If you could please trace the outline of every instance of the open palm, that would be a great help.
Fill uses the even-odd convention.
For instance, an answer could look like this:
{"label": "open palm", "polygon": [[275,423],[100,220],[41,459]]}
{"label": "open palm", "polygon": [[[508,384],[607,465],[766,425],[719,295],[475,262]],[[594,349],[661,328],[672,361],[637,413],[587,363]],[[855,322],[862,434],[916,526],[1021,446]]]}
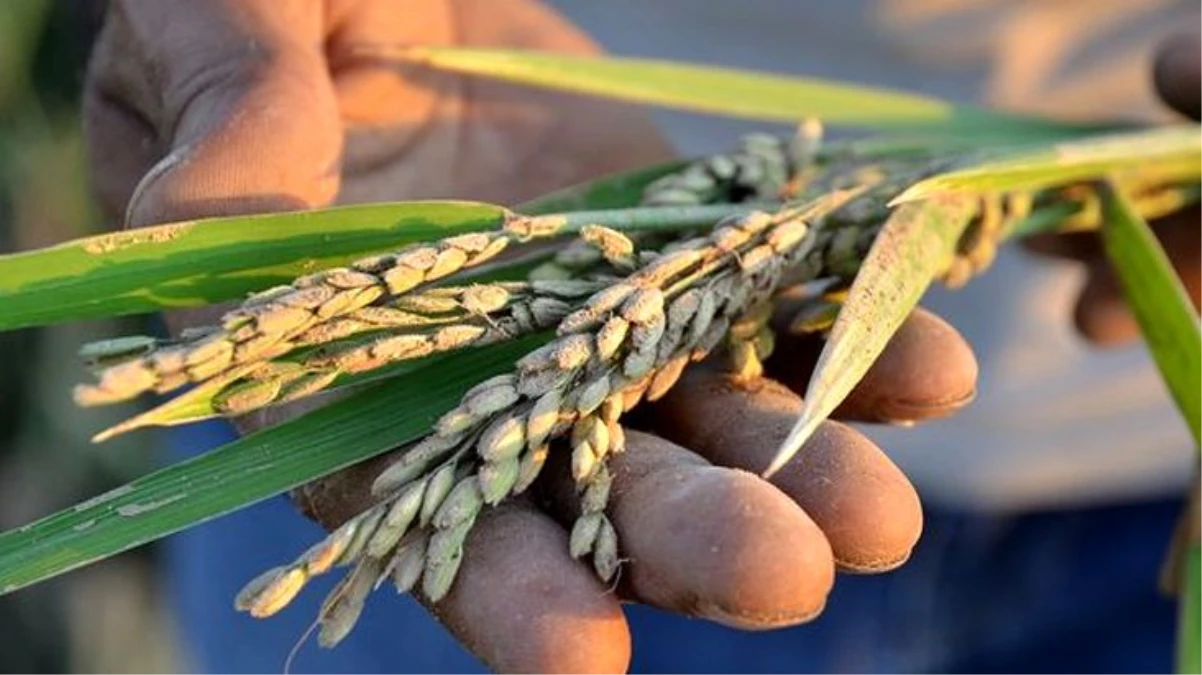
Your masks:
{"label": "open palm", "polygon": [[[412,44],[466,44],[588,53],[597,48],[577,30],[532,0],[298,1],[265,0],[171,1],[114,3],[93,59],[85,101],[93,183],[104,208],[128,227],[241,212],[310,208],[335,203],[427,198],[465,198],[511,204],[604,173],[665,158],[671,152],[639,111],[604,102],[399,67],[370,52]],[[430,609],[471,649],[496,670],[621,671],[629,661],[630,637],[619,602],[627,598],[749,630],[801,623],[820,613],[839,569],[858,572],[889,570],[905,561],[921,529],[921,510],[912,486],[876,446],[848,426],[827,422],[796,461],[768,482],[742,469],[760,470],[786,433],[800,406],[796,394],[773,381],[737,384],[714,370],[699,369],[637,422],[644,432],[630,432],[629,452],[614,461],[614,490],[609,509],[626,561],[615,593],[568,555],[566,529],[573,507],[566,467],[550,467],[536,496],[487,511],[473,530],[455,589]],[[921,310],[912,317],[842,412],[860,420],[918,420],[948,414],[971,399],[977,373],[972,354],[954,329]],[[307,486],[294,495],[304,512],[331,528],[370,504],[369,486],[384,457]],[[772,364],[783,381],[798,386],[815,356],[814,344],[787,343]],[[172,316],[175,326],[204,321],[204,311]]]}

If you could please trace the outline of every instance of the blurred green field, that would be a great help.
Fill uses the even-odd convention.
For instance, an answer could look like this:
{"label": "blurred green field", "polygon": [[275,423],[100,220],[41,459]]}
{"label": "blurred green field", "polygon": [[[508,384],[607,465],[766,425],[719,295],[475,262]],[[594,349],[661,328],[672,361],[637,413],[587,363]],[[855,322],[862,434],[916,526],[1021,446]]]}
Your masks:
{"label": "blurred green field", "polygon": [[[105,5],[91,0],[6,0],[0,4],[0,252],[25,250],[100,231],[105,227],[90,198],[85,175],[79,99],[89,45]],[[130,413],[130,408],[81,411],[70,402],[71,385],[88,375],[75,356],[78,345],[91,339],[145,329],[138,318],[117,322],[91,322],[0,334],[0,519],[0,530],[16,526],[122,483],[146,471],[153,462],[153,436],[132,437],[97,447],[87,442],[91,434]],[[0,672],[172,672],[184,667],[174,652],[174,641],[155,570],[156,548],[142,550],[0,599]]]}

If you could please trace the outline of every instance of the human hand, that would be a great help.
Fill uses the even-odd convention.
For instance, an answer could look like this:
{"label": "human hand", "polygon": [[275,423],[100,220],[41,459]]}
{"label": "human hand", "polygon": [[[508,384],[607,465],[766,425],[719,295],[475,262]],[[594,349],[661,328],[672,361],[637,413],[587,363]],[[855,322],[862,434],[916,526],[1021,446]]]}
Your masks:
{"label": "human hand", "polygon": [[[1033,237],[1026,244],[1033,252],[1085,263],[1087,271],[1086,280],[1075,307],[1074,318],[1077,329],[1088,341],[1100,346],[1127,344],[1139,336],[1139,328],[1122,295],[1120,284],[1103,251],[1098,237],[1093,232]],[[1199,34],[1181,35],[1163,42],[1157,52],[1152,73],[1155,86],[1160,98],[1175,111],[1198,121],[1200,112],[1200,49]],[[1200,209],[1196,205],[1151,224],[1197,310],[1202,290],[1202,229],[1199,225]]]}
{"label": "human hand", "polygon": [[[597,49],[585,36],[531,0],[285,2],[280,0],[143,1],[114,1],[90,69],[85,112],[93,181],[103,207],[131,227],[198,217],[315,207],[330,203],[444,197],[512,203],[613,170],[639,166],[668,156],[667,146],[641,114],[620,105],[395,66],[356,56],[360,47],[450,43],[585,52]],[[838,568],[878,572],[904,563],[921,529],[921,508],[911,485],[879,449],[857,432],[834,421],[826,424],[793,463],[768,482],[739,469],[762,470],[800,409],[796,395],[770,380],[737,384],[712,371],[697,370],[637,421],[647,433],[631,432],[628,453],[614,461],[615,484],[610,509],[626,558],[617,594],[608,592],[586,566],[569,557],[565,528],[572,506],[556,486],[568,484],[562,467],[549,467],[537,499],[518,500],[484,513],[470,536],[456,586],[430,609],[471,649],[495,670],[622,671],[629,661],[630,640],[619,597],[752,630],[805,622],[822,609]],[[909,320],[840,414],[858,419],[915,421],[947,414],[972,399],[977,365],[962,338],[939,320],[919,310]],[[295,496],[307,514],[331,528],[370,504],[369,486],[387,457],[369,461],[305,487]],[[814,341],[783,339],[770,371],[794,387],[802,385],[816,353]],[[204,312],[173,315],[176,326],[205,322]]]}

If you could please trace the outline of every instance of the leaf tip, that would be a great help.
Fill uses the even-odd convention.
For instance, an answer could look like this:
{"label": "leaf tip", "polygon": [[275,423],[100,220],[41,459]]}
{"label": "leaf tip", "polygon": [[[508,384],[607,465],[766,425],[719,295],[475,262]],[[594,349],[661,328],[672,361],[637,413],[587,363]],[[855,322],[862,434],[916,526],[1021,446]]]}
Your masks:
{"label": "leaf tip", "polygon": [[119,434],[118,427],[114,426],[99,432],[91,437],[90,442],[95,444],[99,444],[109,440]]}
{"label": "leaf tip", "polygon": [[143,425],[139,422],[140,418],[133,418],[112,426],[97,433],[90,439],[91,442],[97,444],[105,442],[115,437],[136,429]]}
{"label": "leaf tip", "polygon": [[927,196],[927,191],[923,182],[912,185],[908,188],[896,196],[885,205],[891,208],[907,203],[920,200]]}
{"label": "leaf tip", "polygon": [[781,445],[767,468],[761,475],[766,479],[771,478],[793,458],[816,429],[822,418],[814,416],[811,410],[805,409]]}
{"label": "leaf tip", "polygon": [[422,46],[402,46],[383,44],[370,44],[352,47],[349,53],[353,56],[364,58],[385,60],[393,63],[416,64],[427,64],[433,61],[434,54],[430,47]]}

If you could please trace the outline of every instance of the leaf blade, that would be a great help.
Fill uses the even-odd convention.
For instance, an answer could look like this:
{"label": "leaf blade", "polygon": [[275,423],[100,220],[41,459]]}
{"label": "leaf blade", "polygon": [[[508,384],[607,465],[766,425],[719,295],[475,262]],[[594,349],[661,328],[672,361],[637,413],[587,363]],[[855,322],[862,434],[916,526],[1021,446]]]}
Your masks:
{"label": "leaf blade", "polygon": [[[1111,182],[1100,186],[1103,216],[1100,232],[1107,257],[1118,277],[1123,294],[1165,384],[1187,425],[1197,447],[1202,447],[1202,329],[1184,286],[1151,228],[1139,214],[1132,200]],[[1199,638],[1199,551],[1194,520],[1194,537],[1186,537],[1180,592],[1176,660],[1177,672],[1197,672],[1202,661]]]}
{"label": "leaf blade", "polygon": [[506,209],[483,203],[430,201],[336,207],[327,209],[197,220],[83,238],[39,250],[0,256],[0,330],[63,321],[198,306],[238,297],[250,291],[285,282],[312,269],[342,264],[360,256],[432,238],[495,227],[501,223]]}
{"label": "leaf blade", "polygon": [[1189,544],[1183,569],[1178,626],[1176,664],[1176,673],[1195,673],[1202,670],[1202,596],[1202,549],[1196,540]]}
{"label": "leaf blade", "polygon": [[992,159],[961,169],[930,177],[911,186],[892,201],[895,205],[939,195],[991,192],[1032,191],[1063,184],[1097,179],[1116,173],[1145,182],[1154,181],[1166,182],[1196,180],[1202,175],[1202,138],[1198,125],[1183,125],[1124,134],[1113,134],[1055,144],[1050,148],[1042,148],[999,159]]}
{"label": "leaf blade", "polygon": [[441,413],[457,404],[462,393],[484,377],[510,369],[515,358],[545,341],[548,335],[538,335],[465,353],[452,364],[435,364],[437,375],[422,369],[380,384],[285,423],[245,437],[197,457],[137,479],[131,483],[23,527],[0,534],[0,595],[148,542],[272,496],[420,437]]}
{"label": "leaf blade", "polygon": [[418,47],[373,54],[453,72],[488,77],[526,85],[563,90],[621,100],[758,120],[796,123],[807,117],[816,117],[830,123],[881,129],[936,129],[943,135],[966,132],[1035,137],[1071,134],[1082,130],[1081,126],[1021,117],[950,104],[943,100],[901,91],[763,72],[652,59],[569,55],[530,51],[444,47]]}
{"label": "leaf blade", "polygon": [[832,413],[864,375],[934,279],[949,263],[959,239],[975,211],[973,200],[957,197],[936,197],[931,200],[902,205],[892,213],[877,236],[852,284],[820,356],[804,396],[800,416],[764,473],[766,477],[774,474],[797,453],[823,420]]}
{"label": "leaf blade", "polygon": [[1124,194],[1107,184],[1100,187],[1104,217],[1101,232],[1104,249],[1119,278],[1121,288],[1166,386],[1187,424],[1196,444],[1202,442],[1202,333],[1187,292],[1155,235]]}

